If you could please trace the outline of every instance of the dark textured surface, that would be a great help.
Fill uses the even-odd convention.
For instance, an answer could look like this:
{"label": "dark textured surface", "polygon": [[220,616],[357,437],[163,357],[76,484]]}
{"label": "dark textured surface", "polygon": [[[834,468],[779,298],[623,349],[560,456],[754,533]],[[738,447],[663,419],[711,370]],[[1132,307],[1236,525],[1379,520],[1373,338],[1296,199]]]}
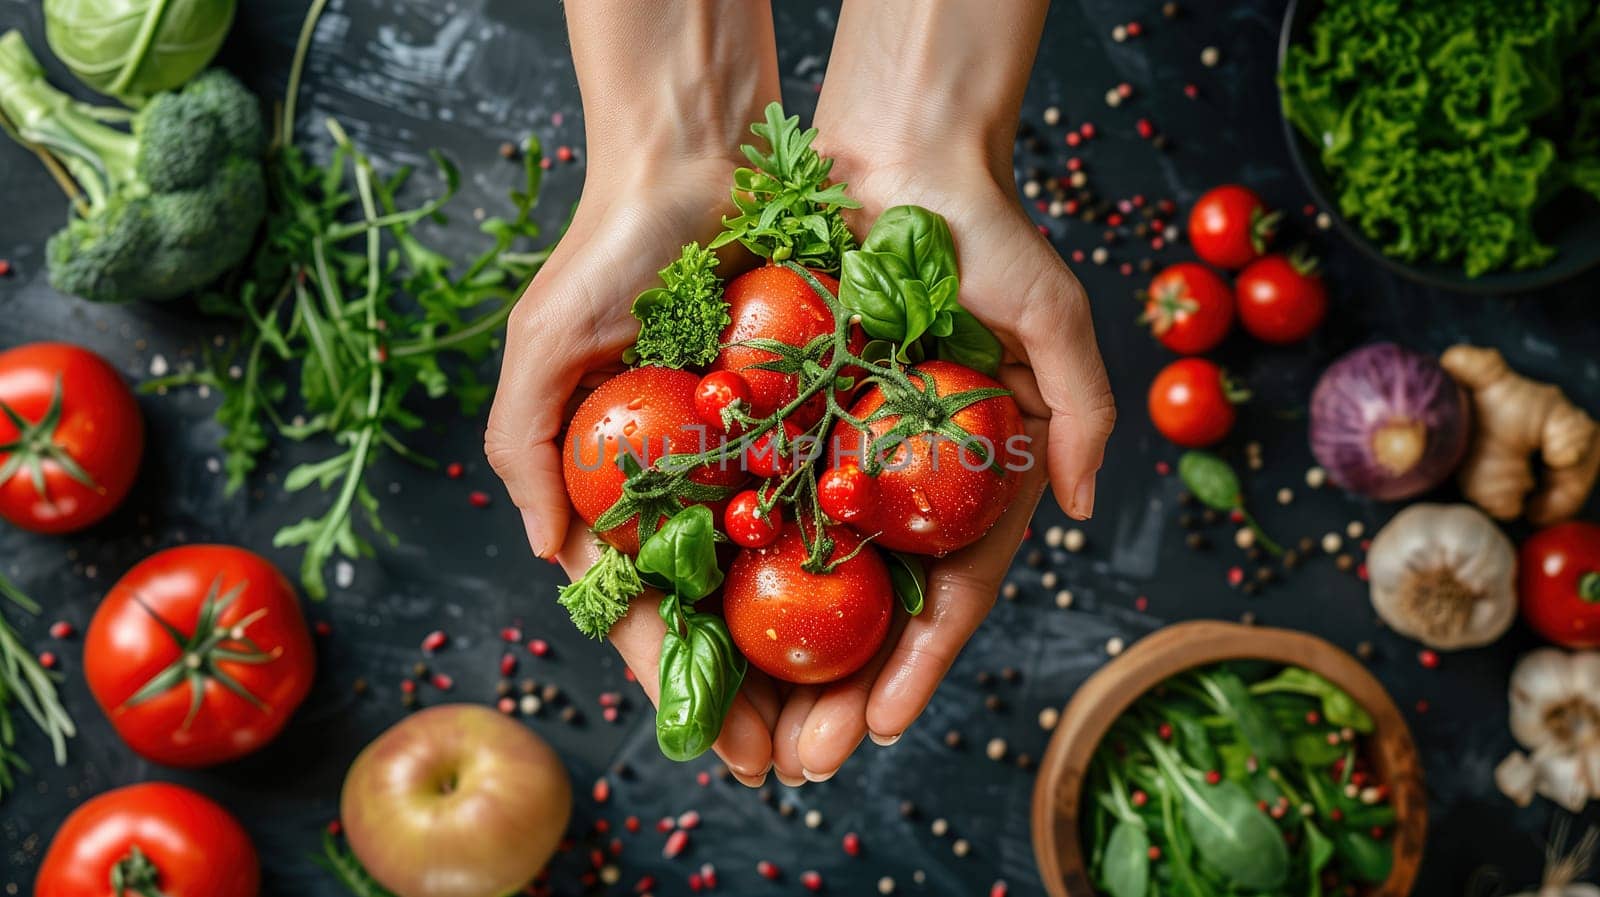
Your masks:
{"label": "dark textured surface", "polygon": [[[340,889],[308,859],[335,807],[344,768],[363,744],[400,716],[399,686],[426,631],[447,628],[453,642],[433,666],[456,677],[452,700],[493,700],[500,628],[517,620],[555,646],[550,659],[523,658],[523,672],[561,685],[588,721],[570,726],[548,711],[531,723],[564,754],[579,792],[575,832],[637,812],[647,833],[625,838],[619,894],[651,872],[662,895],[688,893],[685,877],[703,861],[717,864],[723,893],[796,893],[801,870],[820,869],[833,894],[867,894],[887,874],[907,893],[978,894],[1004,878],[1015,895],[1039,893],[1026,824],[1032,776],[983,758],[982,745],[995,735],[1036,756],[1047,738],[1034,720],[1103,662],[1108,637],[1135,638],[1171,620],[1256,613],[1263,622],[1315,631],[1348,648],[1372,640],[1376,672],[1408,712],[1427,761],[1435,823],[1419,895],[1461,895],[1474,869],[1496,864],[1518,884],[1534,881],[1549,805],[1518,811],[1494,791],[1489,773],[1511,745],[1505,722],[1505,681],[1514,659],[1533,642],[1520,628],[1496,647],[1448,656],[1436,672],[1418,667],[1414,646],[1376,627],[1362,584],[1321,558],[1256,599],[1239,595],[1223,579],[1238,555],[1221,529],[1212,554],[1189,553],[1174,522],[1177,481],[1154,474],[1155,463],[1176,457],[1144,419],[1144,390],[1165,356],[1134,322],[1137,276],[1122,277],[1115,264],[1142,254],[1135,243],[1113,249],[1110,266],[1077,266],[1096,303],[1096,323],[1122,411],[1083,554],[1049,553],[1041,534],[1062,516],[1047,504],[1022,555],[1042,551],[1042,569],[1018,562],[1016,601],[1001,601],[919,723],[892,749],[865,747],[832,782],[793,791],[774,786],[776,801],[799,809],[787,817],[730,782],[698,787],[694,773],[658,757],[648,710],[608,650],[577,637],[552,601],[558,572],[529,556],[510,503],[471,509],[467,490],[500,491],[480,458],[479,430],[434,407],[421,449],[468,468],[459,482],[386,459],[373,478],[400,545],[354,567],[354,581],[308,613],[332,624],[315,690],[284,737],[255,758],[193,775],[147,766],[121,746],[83,688],[79,642],[52,647],[64,656],[67,698],[83,729],[65,769],[50,768],[43,743],[26,732],[23,749],[41,770],[0,808],[0,893],[26,893],[47,839],[73,804],[108,787],[151,778],[185,782],[219,798],[251,829],[266,863],[266,894],[332,896]],[[1071,125],[1092,119],[1102,136],[1079,151],[1100,194],[1189,200],[1218,180],[1244,180],[1289,212],[1292,233],[1327,251],[1334,300],[1330,324],[1308,348],[1265,349],[1236,336],[1219,355],[1257,393],[1233,441],[1261,440],[1268,464],[1249,486],[1265,526],[1281,537],[1317,536],[1360,519],[1372,533],[1393,509],[1306,487],[1303,406],[1317,372],[1336,352],[1378,336],[1434,351],[1462,338],[1499,346],[1525,373],[1558,382],[1590,410],[1600,409],[1600,321],[1593,311],[1596,277],[1538,296],[1473,298],[1434,293],[1394,279],[1310,224],[1282,140],[1271,80],[1279,2],[1200,3],[1179,23],[1164,22],[1154,1],[1064,0],[1053,10],[1025,110],[1047,149],[1018,159],[1057,174],[1068,154],[1060,130],[1038,127],[1042,108],[1057,103]],[[468,172],[449,243],[465,251],[478,245],[467,211],[495,207],[516,173],[495,155],[500,141],[534,130],[551,146],[582,143],[582,123],[558,5],[491,0],[444,3],[341,0],[323,21],[310,62],[303,123],[333,114],[382,161],[417,162],[428,147],[445,148]],[[26,639],[42,648],[50,619],[86,624],[101,593],[152,548],[209,539],[267,550],[273,530],[306,512],[305,499],[286,500],[274,481],[294,460],[278,456],[248,497],[223,498],[210,399],[190,393],[140,399],[151,430],[148,457],[137,491],[113,520],[80,536],[53,540],[0,529],[0,565],[48,608],[43,620],[21,622]],[[18,269],[0,282],[0,348],[51,337],[71,339],[104,354],[134,381],[193,357],[219,331],[184,305],[100,308],[54,294],[43,281],[41,247],[65,210],[56,188],[19,147],[0,140],[0,254]],[[298,2],[246,2],[224,59],[265,96],[279,92],[302,7]],[[793,111],[809,111],[835,17],[831,7],[782,3],[778,14],[786,97]],[[685,857],[666,862],[649,822],[694,807],[706,819]],[[554,227],[580,188],[581,164],[555,166],[542,210]],[[21,27],[43,54],[40,18],[35,0],[0,0],[0,28]],[[617,760],[633,768],[603,809],[586,799],[590,783]],[[985,711],[977,673],[1017,667],[1021,681],[997,686],[1005,709]],[[1099,227],[1048,221],[1063,251],[1096,245]],[[599,721],[597,694],[621,688],[630,702],[618,725]],[[1050,569],[1078,599],[1070,612],[1057,609],[1040,579]],[[1173,141],[1163,153],[1133,134],[1136,119],[1149,116]],[[1111,27],[1137,14],[1147,34],[1123,45],[1110,41]],[[558,894],[576,894],[577,857],[557,864]],[[1103,93],[1122,80],[1136,88],[1132,101],[1108,110]],[[765,857],[786,870],[783,883],[762,883],[752,866]],[[863,834],[864,855],[850,860],[837,846],[847,830]],[[1220,47],[1222,65],[1204,69],[1198,58],[1204,44]],[[947,729],[963,730],[967,747],[953,751],[942,743]],[[953,834],[938,840],[928,830],[932,818],[947,817]],[[921,808],[917,820],[903,821],[897,807],[909,797]],[[1300,497],[1285,509],[1271,499],[1286,484]],[[814,807],[824,818],[815,832],[800,821]],[[958,834],[973,846],[963,859],[950,850]],[[374,685],[362,699],[350,687],[359,675]],[[298,558],[266,551],[290,572]],[[1193,102],[1180,89],[1190,80],[1201,89]]]}

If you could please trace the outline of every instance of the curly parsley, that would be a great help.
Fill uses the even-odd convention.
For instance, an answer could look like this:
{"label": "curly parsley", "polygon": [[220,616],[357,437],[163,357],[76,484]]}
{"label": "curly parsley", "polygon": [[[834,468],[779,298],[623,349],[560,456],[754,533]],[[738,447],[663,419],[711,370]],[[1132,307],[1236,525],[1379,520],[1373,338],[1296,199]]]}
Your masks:
{"label": "curly parsley", "polygon": [[602,639],[627,610],[629,602],[643,590],[643,584],[631,559],[615,548],[607,546],[593,566],[581,577],[569,585],[559,587],[559,603],[568,610],[576,627],[591,638]]}
{"label": "curly parsley", "polygon": [[626,353],[627,362],[676,368],[705,366],[712,362],[720,349],[720,335],[730,321],[729,306],[723,299],[723,284],[714,272],[719,262],[714,253],[695,242],[683,247],[682,256],[659,272],[663,286],[646,290],[635,299],[630,311],[641,323],[635,346]]}

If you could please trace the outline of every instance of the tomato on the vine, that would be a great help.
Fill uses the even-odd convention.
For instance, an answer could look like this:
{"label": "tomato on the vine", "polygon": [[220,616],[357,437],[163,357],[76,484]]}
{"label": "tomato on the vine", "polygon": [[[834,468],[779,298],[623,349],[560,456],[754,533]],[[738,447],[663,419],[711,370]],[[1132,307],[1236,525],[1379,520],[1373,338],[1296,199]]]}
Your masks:
{"label": "tomato on the vine", "polygon": [[1151,420],[1161,434],[1177,445],[1193,448],[1209,446],[1223,439],[1233,427],[1236,417],[1234,402],[1241,397],[1228,383],[1222,369],[1210,361],[1199,358],[1184,358],[1171,363],[1157,375],[1150,389],[1148,403]]}
{"label": "tomato on the vine", "polygon": [[760,548],[769,545],[777,539],[783,528],[782,506],[776,504],[767,512],[763,513],[760,508],[760,496],[756,490],[744,490],[730,499],[724,517],[724,528],[730,540],[737,545],[747,548]]}
{"label": "tomato on the vine", "polygon": [[[700,378],[687,371],[656,367],[629,369],[603,382],[583,401],[569,423],[563,458],[564,480],[570,500],[581,517],[592,526],[623,497],[623,485],[629,477],[622,464],[626,456],[646,468],[673,454],[699,454],[720,444],[696,412],[695,395]],[[730,489],[747,479],[736,455],[724,463],[712,463],[697,468],[687,477],[693,484]],[[627,554],[637,554],[640,544],[637,514],[599,534],[600,538]],[[719,502],[707,501],[716,510]]]}
{"label": "tomato on the vine", "polygon": [[1275,212],[1269,212],[1259,195],[1249,188],[1234,183],[1217,187],[1202,195],[1193,206],[1189,219],[1189,240],[1199,258],[1210,264],[1226,270],[1237,270],[1265,253],[1277,229],[1281,215]]}
{"label": "tomato on the vine", "polygon": [[1518,564],[1518,591],[1522,615],[1531,627],[1546,639],[1568,648],[1582,650],[1600,648],[1600,524],[1570,520],[1541,530],[1522,543]]}
{"label": "tomato on the vine", "polygon": [[1311,335],[1322,324],[1327,308],[1327,295],[1316,261],[1302,254],[1288,255],[1273,253],[1252,262],[1237,275],[1235,285],[1239,315],[1244,329],[1262,341],[1275,344],[1295,343]]}
{"label": "tomato on the vine", "polygon": [[747,414],[753,403],[753,395],[749,382],[738,372],[722,370],[708,373],[700,379],[696,387],[694,399],[696,412],[701,422],[713,432],[728,432],[736,434],[743,428],[736,425],[730,429],[724,422],[723,411],[737,401],[742,403]]}
{"label": "tomato on the vine", "polygon": [[128,786],[98,795],[76,808],[56,832],[40,866],[33,890],[34,897],[110,897],[115,894],[173,897],[255,897],[259,890],[260,867],[256,850],[241,825],[222,807],[190,789],[171,784],[152,782]]}
{"label": "tomato on the vine", "polygon": [[[780,359],[775,352],[746,343],[756,339],[776,340],[796,348],[804,348],[816,338],[835,333],[835,316],[826,303],[799,274],[781,265],[766,265],[744,273],[727,284],[723,297],[729,304],[730,322],[720,337],[723,347],[711,366],[712,370],[731,370],[743,375],[752,391],[751,415],[758,418],[769,417],[799,396],[797,375],[758,367]],[[820,392],[788,418],[805,429],[821,419],[827,400]],[[815,270],[811,274],[835,297],[839,288],[837,279]],[[852,351],[859,352],[867,340],[859,328],[852,328],[849,345]],[[840,401],[847,400],[841,392]]]}
{"label": "tomato on the vine", "polygon": [[144,424],[132,392],[113,368],[99,355],[66,343],[35,343],[0,352],[0,516],[17,526],[36,532],[56,534],[78,530],[104,518],[124,499],[135,480],[144,447]]}
{"label": "tomato on the vine", "polygon": [[818,503],[825,514],[831,519],[840,523],[861,524],[869,522],[878,499],[877,479],[868,474],[857,464],[847,461],[825,471],[818,479]]}
{"label": "tomato on the vine", "polygon": [[121,738],[138,754],[156,763],[185,767],[207,766],[250,754],[276,737],[309,691],[315,672],[314,648],[293,587],[267,560],[244,549],[221,545],[185,545],[156,553],[133,567],[110,590],[97,609],[85,637],[85,676],[90,690]]}
{"label": "tomato on the vine", "polygon": [[[1028,454],[1019,407],[1008,393],[981,398],[950,413],[941,410],[912,436],[896,437],[887,445],[873,445],[896,429],[903,415],[892,412],[872,420],[864,432],[844,423],[834,429],[829,458],[835,467],[851,461],[871,467],[875,457],[881,468],[876,474],[877,501],[871,519],[876,545],[892,550],[939,556],[974,543],[995,524],[1021,487],[1020,471],[1036,461]],[[974,390],[1003,389],[997,381],[962,365],[936,360],[914,365],[909,371],[911,381],[921,390],[924,376],[931,378],[934,397],[944,402]],[[876,384],[849,409],[857,420],[868,420],[886,404],[885,390]]]}
{"label": "tomato on the vine", "polygon": [[[790,418],[786,418],[778,425],[750,442],[745,451],[745,469],[757,476],[765,478],[776,478],[786,476],[794,471],[796,462],[815,450],[815,446],[808,444],[809,440],[803,439],[805,431]],[[785,444],[781,448],[778,444],[777,431],[781,427]]]}
{"label": "tomato on the vine", "polygon": [[723,610],[733,641],[753,665],[780,680],[812,685],[842,679],[864,666],[883,644],[892,617],[893,591],[887,568],[878,552],[847,527],[826,530],[836,544],[827,562],[837,565],[829,572],[810,572],[803,568],[809,553],[798,524],[790,527],[768,548],[742,550],[729,569],[724,583]]}
{"label": "tomato on the vine", "polygon": [[1204,353],[1217,346],[1228,333],[1234,319],[1234,296],[1225,281],[1210,269],[1192,262],[1180,262],[1163,270],[1151,280],[1142,320],[1150,325],[1153,334],[1171,351],[1188,355]]}

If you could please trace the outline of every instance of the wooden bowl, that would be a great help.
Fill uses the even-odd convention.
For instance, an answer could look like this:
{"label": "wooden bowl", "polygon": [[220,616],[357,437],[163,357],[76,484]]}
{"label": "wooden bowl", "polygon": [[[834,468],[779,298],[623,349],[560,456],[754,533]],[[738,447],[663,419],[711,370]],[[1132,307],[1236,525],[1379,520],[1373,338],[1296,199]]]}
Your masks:
{"label": "wooden bowl", "polygon": [[1115,720],[1132,704],[1163,681],[1186,670],[1228,660],[1254,659],[1298,666],[1320,674],[1343,689],[1372,715],[1377,727],[1368,740],[1380,780],[1388,784],[1398,819],[1393,835],[1394,862],[1389,878],[1373,893],[1374,897],[1407,897],[1423,858],[1427,810],[1420,762],[1407,725],[1383,686],[1359,661],[1327,641],[1305,633],[1211,621],[1195,621],[1169,626],[1143,639],[1091,676],[1069,701],[1044,754],[1034,792],[1032,811],[1033,843],[1041,877],[1050,897],[1096,897],[1083,854],[1079,822],[1083,784],[1096,748]]}

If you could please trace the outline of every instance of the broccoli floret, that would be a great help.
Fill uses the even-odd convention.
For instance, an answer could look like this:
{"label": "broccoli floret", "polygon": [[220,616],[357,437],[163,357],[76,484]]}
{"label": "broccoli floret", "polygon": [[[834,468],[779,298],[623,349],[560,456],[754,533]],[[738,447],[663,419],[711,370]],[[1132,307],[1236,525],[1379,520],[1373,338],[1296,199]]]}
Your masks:
{"label": "broccoli floret", "polygon": [[82,193],[70,223],[49,240],[47,254],[51,283],[59,289],[94,301],[115,302],[171,298],[203,287],[237,264],[248,252],[266,208],[266,190],[262,168],[265,134],[258,100],[224,70],[209,70],[178,91],[155,95],[130,121],[126,131],[107,123],[111,117],[53,88],[19,33],[0,35],[0,121],[16,139],[56,159]]}

